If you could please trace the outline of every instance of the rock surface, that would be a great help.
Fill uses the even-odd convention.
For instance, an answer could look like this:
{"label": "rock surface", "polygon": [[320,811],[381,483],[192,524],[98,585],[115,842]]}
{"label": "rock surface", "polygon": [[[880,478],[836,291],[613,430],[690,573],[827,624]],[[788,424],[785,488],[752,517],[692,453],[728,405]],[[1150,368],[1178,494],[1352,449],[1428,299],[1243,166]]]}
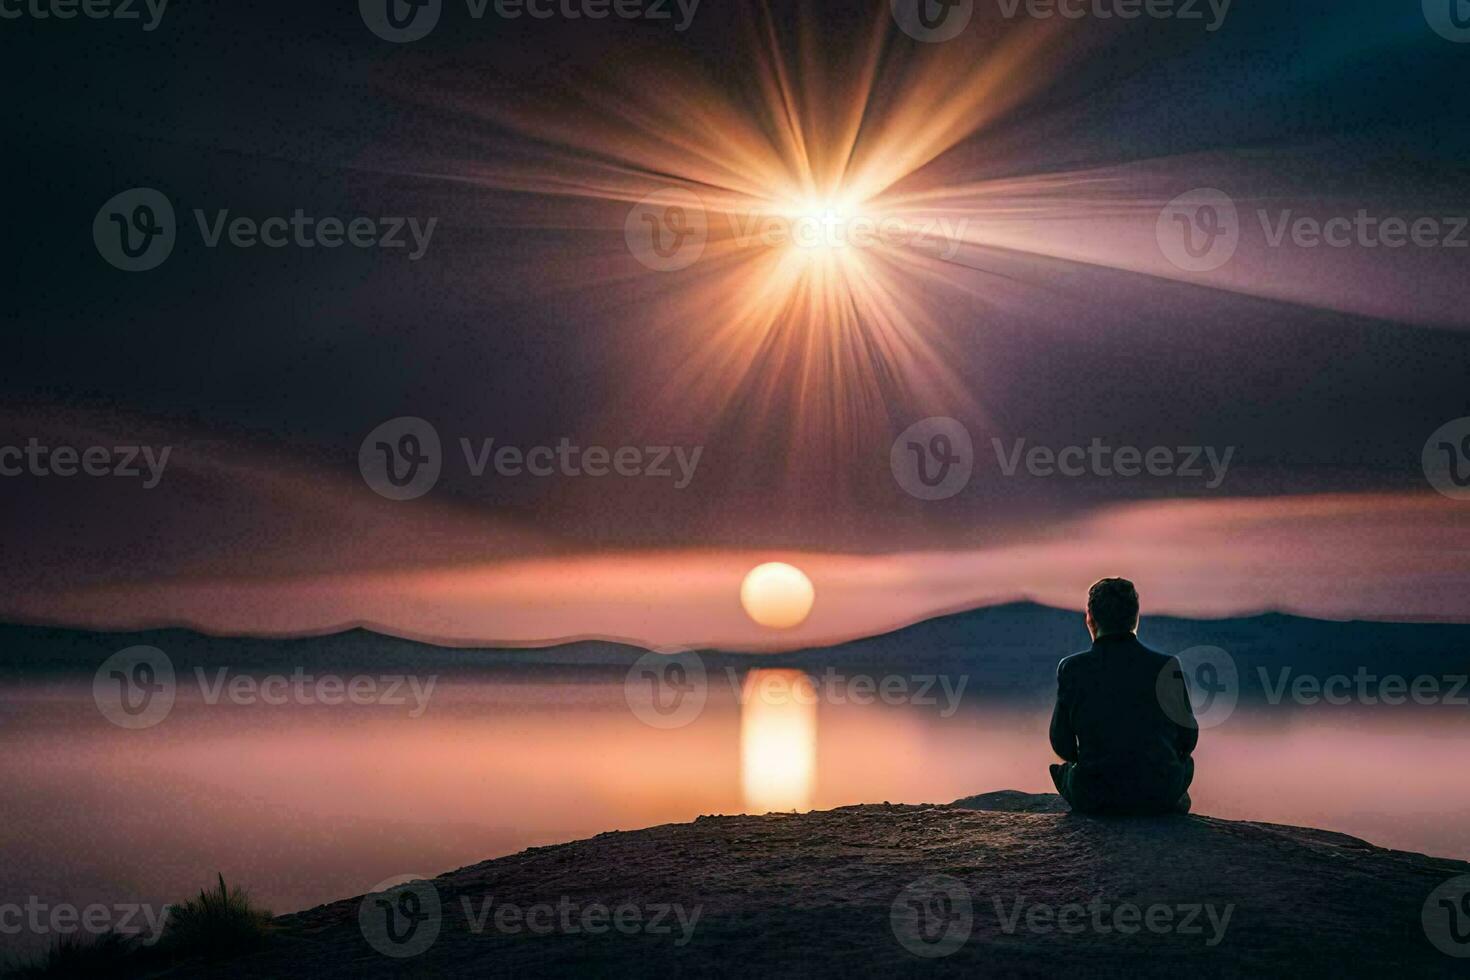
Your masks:
{"label": "rock surface", "polygon": [[[866,975],[916,971],[1038,976],[1468,975],[1470,960],[1453,958],[1430,942],[1420,915],[1436,886],[1470,871],[1470,864],[1380,848],[1334,832],[1196,816],[1099,820],[1069,814],[1059,797],[1001,791],[942,806],[864,805],[799,815],[717,816],[531,850],[441,875],[423,897],[443,910],[397,949],[371,925],[376,944],[403,952],[439,928],[424,951],[398,959],[374,949],[360,924],[361,896],[279,918],[279,934],[265,951],[208,972],[193,966],[187,975],[291,977],[625,975],[629,976]],[[532,932],[506,905],[553,930]],[[565,924],[604,926],[602,934],[568,933]],[[388,912],[368,899],[369,923]],[[393,893],[389,908],[412,911]],[[621,930],[610,921],[623,905]]]}

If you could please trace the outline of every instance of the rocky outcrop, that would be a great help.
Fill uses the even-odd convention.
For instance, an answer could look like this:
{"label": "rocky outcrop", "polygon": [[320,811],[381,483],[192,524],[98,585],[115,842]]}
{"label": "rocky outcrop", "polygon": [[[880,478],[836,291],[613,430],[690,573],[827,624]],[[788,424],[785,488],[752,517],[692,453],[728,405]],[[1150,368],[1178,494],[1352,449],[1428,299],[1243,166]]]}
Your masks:
{"label": "rocky outcrop", "polygon": [[270,947],[251,958],[190,975],[287,977],[628,975],[870,975],[923,970],[966,974],[1058,976],[1464,975],[1470,967],[1455,939],[1470,927],[1453,880],[1470,872],[1466,863],[1383,849],[1348,836],[1318,830],[1190,816],[1101,820],[1074,815],[1054,796],[1003,791],[936,806],[866,805],[798,815],[718,816],[525,851],[412,884],[282,917]]}

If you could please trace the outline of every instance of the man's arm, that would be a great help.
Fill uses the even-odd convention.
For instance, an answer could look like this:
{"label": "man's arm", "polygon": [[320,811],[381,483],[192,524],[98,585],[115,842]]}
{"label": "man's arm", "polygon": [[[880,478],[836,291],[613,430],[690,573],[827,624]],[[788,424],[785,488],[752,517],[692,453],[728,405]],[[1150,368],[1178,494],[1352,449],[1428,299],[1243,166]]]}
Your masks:
{"label": "man's arm", "polygon": [[1076,736],[1071,724],[1070,706],[1067,702],[1062,676],[1062,666],[1059,665],[1057,676],[1058,686],[1057,698],[1050,724],[1050,742],[1055,753],[1063,760],[1069,762],[1077,762],[1079,757]]}
{"label": "man's arm", "polygon": [[1170,717],[1175,721],[1178,728],[1176,747],[1181,757],[1190,757],[1197,746],[1199,734],[1199,725],[1193,713],[1191,700],[1181,665],[1177,658],[1171,657],[1169,667],[1174,681],[1173,710],[1169,711]]}

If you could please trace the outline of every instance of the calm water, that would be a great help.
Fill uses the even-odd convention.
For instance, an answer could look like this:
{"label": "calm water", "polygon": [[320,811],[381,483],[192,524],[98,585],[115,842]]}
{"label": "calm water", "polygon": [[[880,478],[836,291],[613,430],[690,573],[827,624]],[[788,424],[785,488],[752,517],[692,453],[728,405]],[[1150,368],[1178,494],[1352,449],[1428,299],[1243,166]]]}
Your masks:
{"label": "calm water", "polygon": [[[164,723],[141,731],[120,730],[99,715],[88,686],[7,688],[0,710],[0,903],[166,903],[195,891],[220,871],[279,913],[361,893],[391,875],[437,873],[537,845],[719,813],[832,807],[861,802],[943,802],[997,788],[1050,792],[1045,712],[1006,710],[967,704],[943,718],[944,705],[900,706],[745,700],[717,684],[703,713],[686,727],[663,731],[638,720],[618,683],[572,684],[503,677],[440,682],[423,716],[411,719],[407,707],[214,705],[183,694]],[[1201,737],[1195,810],[1219,816],[1321,826],[1397,848],[1470,859],[1470,781],[1462,777],[1470,738],[1466,708],[1381,708],[1371,714],[1326,707],[1238,714]],[[0,947],[13,951],[35,942],[25,932],[0,935]]]}

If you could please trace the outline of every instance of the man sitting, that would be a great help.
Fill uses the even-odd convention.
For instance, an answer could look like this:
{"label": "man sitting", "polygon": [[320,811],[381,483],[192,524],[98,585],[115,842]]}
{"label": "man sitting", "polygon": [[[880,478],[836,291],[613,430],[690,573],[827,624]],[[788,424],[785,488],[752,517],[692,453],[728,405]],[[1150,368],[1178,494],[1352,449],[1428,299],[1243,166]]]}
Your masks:
{"label": "man sitting", "polygon": [[1085,621],[1094,642],[1090,650],[1062,659],[1058,669],[1058,695],[1050,726],[1050,744],[1064,763],[1050,768],[1058,792],[1080,813],[1139,814],[1188,811],[1198,730],[1178,659],[1146,648],[1136,637],[1140,601],[1133,583],[1123,578],[1104,578],[1090,586]]}

